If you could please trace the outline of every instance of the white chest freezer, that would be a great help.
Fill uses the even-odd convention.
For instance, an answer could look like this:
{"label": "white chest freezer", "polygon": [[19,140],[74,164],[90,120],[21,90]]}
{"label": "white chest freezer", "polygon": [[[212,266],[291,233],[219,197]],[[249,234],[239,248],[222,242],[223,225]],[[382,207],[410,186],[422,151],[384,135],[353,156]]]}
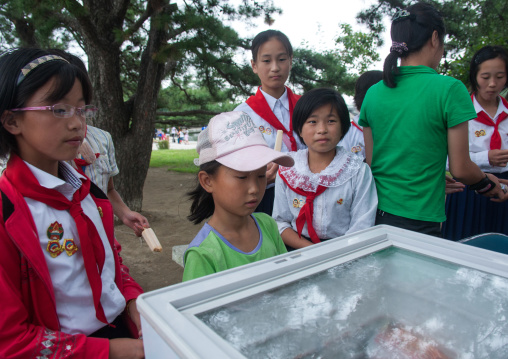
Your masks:
{"label": "white chest freezer", "polygon": [[141,315],[146,358],[374,358],[378,359],[417,358],[475,358],[508,359],[508,256],[485,250],[388,226],[379,226],[269,259],[143,294],[136,301]]}

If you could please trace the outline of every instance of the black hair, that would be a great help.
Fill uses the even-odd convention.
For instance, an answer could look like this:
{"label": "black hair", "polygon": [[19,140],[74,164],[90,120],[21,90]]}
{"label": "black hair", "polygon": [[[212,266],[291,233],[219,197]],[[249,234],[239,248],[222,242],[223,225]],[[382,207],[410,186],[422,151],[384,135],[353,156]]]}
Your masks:
{"label": "black hair", "polygon": [[280,31],[276,30],[267,30],[257,34],[252,41],[251,49],[253,62],[257,61],[258,52],[260,47],[271,39],[276,38],[282,43],[285,48],[287,52],[289,57],[293,57],[293,49],[291,44],[288,38],[285,34]]}
{"label": "black hair", "polygon": [[[200,184],[198,179],[195,188],[187,193],[187,195],[192,202],[189,216],[188,214],[187,219],[195,224],[198,224],[213,214],[215,209],[215,206],[212,194],[208,193]],[[214,176],[222,165],[218,162],[216,160],[200,165],[200,171],[205,171],[209,176]]]}
{"label": "black hair", "polygon": [[368,71],[362,74],[357,80],[355,86],[355,90],[354,101],[356,106],[358,110],[360,110],[364,99],[368,89],[373,85],[381,81],[383,76],[382,71],[376,70],[371,70],[373,71]]}
{"label": "black hair", "polygon": [[404,58],[411,54],[419,51],[432,37],[433,32],[437,31],[441,43],[444,43],[445,27],[443,19],[440,13],[431,5],[426,3],[421,2],[410,6],[403,11],[396,14],[391,26],[391,38],[394,43],[404,44],[405,45],[391,46],[390,53],[385,59],[383,71],[383,79],[386,86],[393,88],[396,86],[393,75],[398,72],[397,65],[398,58]]}
{"label": "black hair", "polygon": [[345,135],[351,126],[348,108],[342,96],[336,90],[328,88],[316,88],[307,92],[299,99],[294,108],[292,120],[293,127],[303,144],[305,142],[301,136],[302,128],[306,121],[315,110],[323,106],[331,104],[333,108],[337,111],[341,124],[342,135],[341,140]]}
{"label": "black hair", "polygon": [[[84,99],[86,104],[90,103],[93,95],[92,88],[88,75],[75,65],[61,60],[47,61],[37,66],[27,74],[25,78],[18,84],[18,78],[21,73],[21,69],[37,58],[52,54],[49,52],[41,49],[33,48],[19,48],[14,50],[6,52],[0,56],[0,118],[7,111],[11,109],[25,107],[25,103],[30,99],[33,94],[47,83],[50,79],[55,78],[55,82],[53,87],[46,96],[46,101],[51,102],[55,102],[63,98],[73,88],[76,78],[80,81],[82,86]],[[17,152],[17,145],[15,137],[10,133],[1,124],[0,129],[0,157],[5,157],[12,151]]]}
{"label": "black hair", "polygon": [[499,46],[490,46],[490,45],[482,48],[475,53],[471,60],[469,78],[471,86],[472,92],[476,92],[478,90],[477,73],[478,75],[480,65],[484,62],[492,59],[499,58],[504,61],[505,65],[505,70],[507,79],[505,83],[505,87],[508,86],[508,53],[503,47]]}

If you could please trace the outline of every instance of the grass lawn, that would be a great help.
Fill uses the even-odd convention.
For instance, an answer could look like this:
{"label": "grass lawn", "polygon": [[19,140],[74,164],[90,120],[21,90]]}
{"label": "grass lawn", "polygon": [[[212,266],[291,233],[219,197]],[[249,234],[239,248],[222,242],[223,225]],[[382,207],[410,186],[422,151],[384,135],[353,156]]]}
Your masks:
{"label": "grass lawn", "polygon": [[194,165],[193,160],[198,157],[197,151],[195,149],[185,150],[180,150],[162,149],[160,150],[155,150],[151,152],[150,167],[166,167],[170,171],[189,173],[198,173],[199,167]]}

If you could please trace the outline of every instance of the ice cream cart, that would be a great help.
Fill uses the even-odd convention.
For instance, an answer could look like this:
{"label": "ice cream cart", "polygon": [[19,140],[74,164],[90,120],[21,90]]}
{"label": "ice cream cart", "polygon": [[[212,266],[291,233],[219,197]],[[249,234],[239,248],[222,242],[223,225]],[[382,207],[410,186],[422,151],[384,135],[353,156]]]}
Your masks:
{"label": "ice cream cart", "polygon": [[508,358],[508,256],[482,249],[388,226],[378,226],[269,259],[143,294],[137,302],[141,315],[146,358],[451,358]]}

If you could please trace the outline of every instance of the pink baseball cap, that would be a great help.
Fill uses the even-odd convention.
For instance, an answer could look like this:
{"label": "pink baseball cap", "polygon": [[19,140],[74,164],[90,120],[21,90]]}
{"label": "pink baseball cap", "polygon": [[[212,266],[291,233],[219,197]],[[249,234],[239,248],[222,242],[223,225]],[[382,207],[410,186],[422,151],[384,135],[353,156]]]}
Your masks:
{"label": "pink baseball cap", "polygon": [[209,123],[207,128],[199,134],[196,149],[200,157],[194,161],[198,166],[215,160],[225,166],[238,171],[245,172],[256,170],[266,165],[271,162],[287,167],[293,166],[294,162],[293,158],[284,153],[271,149],[267,144],[262,134],[253,121],[246,113],[238,111],[222,113],[212,118]]}

